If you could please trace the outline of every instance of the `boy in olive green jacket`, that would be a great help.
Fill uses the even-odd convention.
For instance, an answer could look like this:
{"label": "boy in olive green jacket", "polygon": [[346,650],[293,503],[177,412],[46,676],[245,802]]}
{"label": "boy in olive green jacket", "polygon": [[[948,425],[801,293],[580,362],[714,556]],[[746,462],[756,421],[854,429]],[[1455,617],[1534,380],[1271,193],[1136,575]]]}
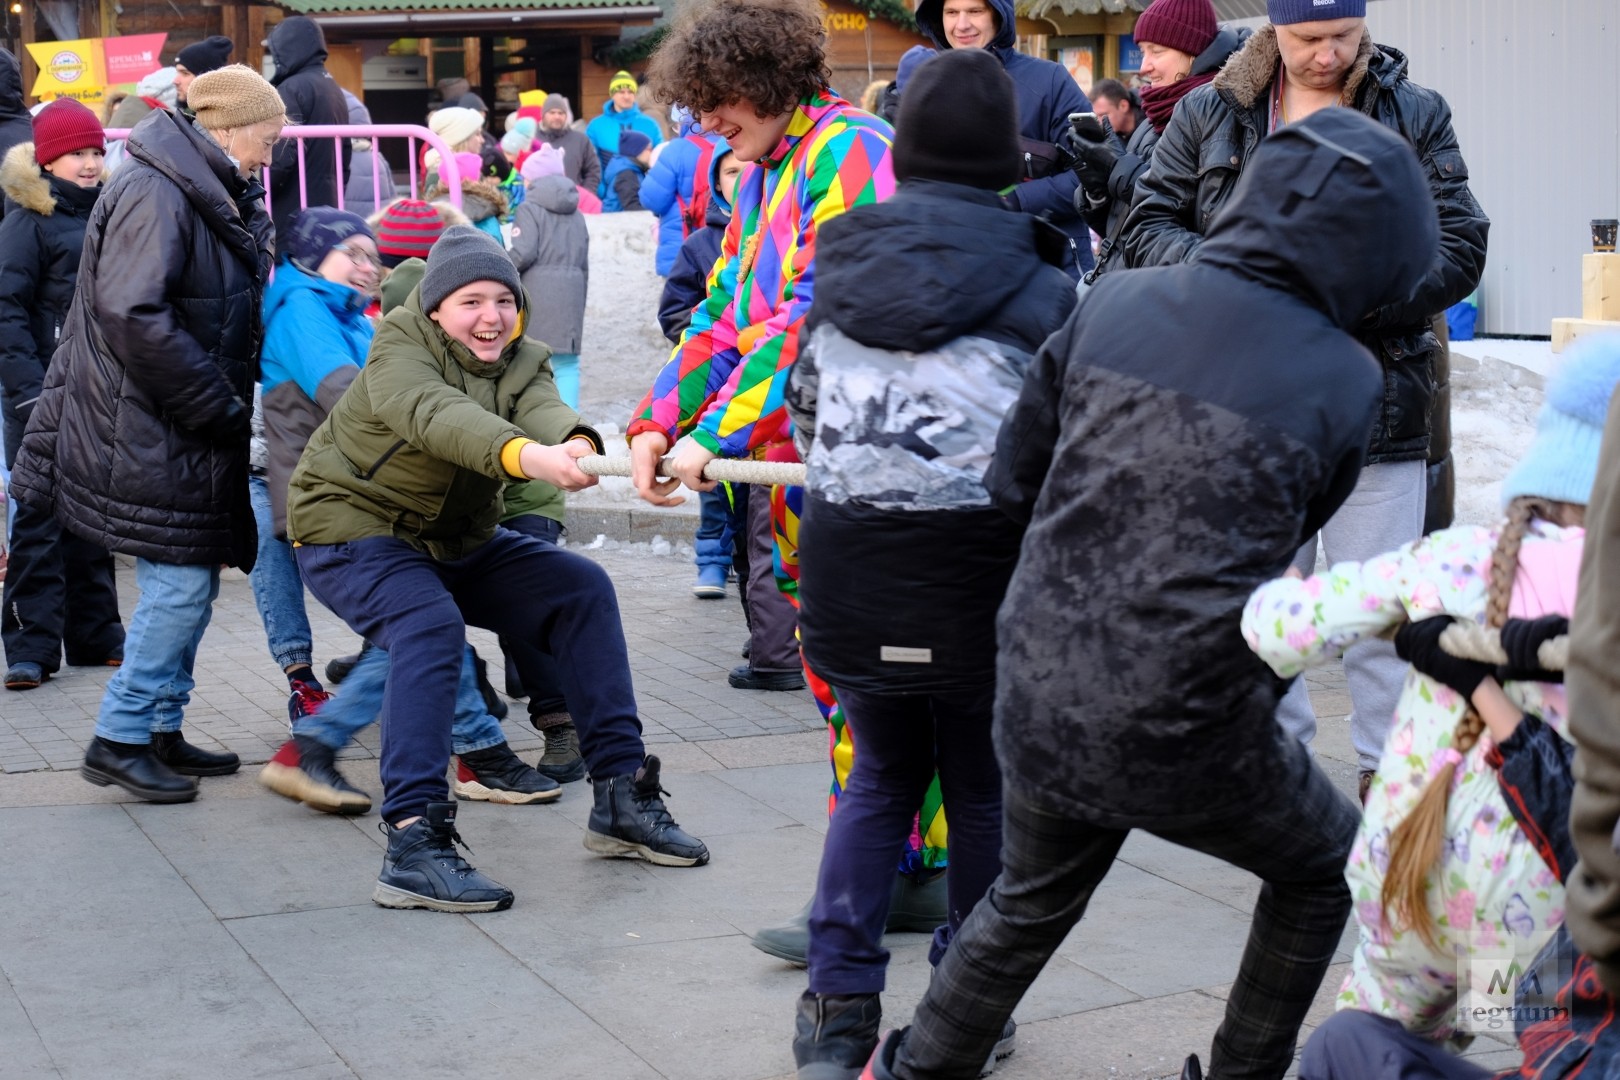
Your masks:
{"label": "boy in olive green jacket", "polygon": [[662,865],[702,865],[709,851],[675,824],[660,798],[658,759],[645,755],[616,597],[605,572],[592,561],[500,526],[506,483],[534,478],[570,492],[593,484],[574,459],[601,450],[600,438],[560,400],[550,375],[547,348],[523,336],[525,301],[515,268],[501,246],[475,229],[453,226],[434,244],[419,287],[379,327],[367,365],[312,438],[290,483],[288,525],[305,582],[315,596],[390,656],[381,764],[389,847],[373,898],[380,906],[485,912],[510,907],[513,893],[468,866],[455,851],[454,805],[445,780],[457,677],[468,622],[554,655],[594,786],[594,805],[583,841],[601,854],[639,856]]}

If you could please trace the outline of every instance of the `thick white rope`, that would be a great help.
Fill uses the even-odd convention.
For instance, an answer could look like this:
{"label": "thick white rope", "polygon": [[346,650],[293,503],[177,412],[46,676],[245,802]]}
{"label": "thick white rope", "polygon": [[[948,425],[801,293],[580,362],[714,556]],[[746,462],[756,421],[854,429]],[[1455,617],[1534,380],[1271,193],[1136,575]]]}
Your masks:
{"label": "thick white rope", "polygon": [[[1442,632],[1439,642],[1445,652],[1455,657],[1485,663],[1504,665],[1509,660],[1500,643],[1500,631],[1489,629],[1472,622],[1455,622]],[[1565,671],[1568,658],[1569,643],[1567,634],[1543,642],[1538,649],[1538,661],[1544,671]]]}
{"label": "thick white rope", "polygon": [[[703,476],[709,480],[767,486],[802,486],[805,482],[805,468],[803,464],[734,459],[717,459],[707,464]],[[595,476],[631,477],[631,463],[628,457],[611,457],[600,455],[589,455],[577,459],[576,464],[583,473]],[[665,475],[660,461],[659,476]]]}

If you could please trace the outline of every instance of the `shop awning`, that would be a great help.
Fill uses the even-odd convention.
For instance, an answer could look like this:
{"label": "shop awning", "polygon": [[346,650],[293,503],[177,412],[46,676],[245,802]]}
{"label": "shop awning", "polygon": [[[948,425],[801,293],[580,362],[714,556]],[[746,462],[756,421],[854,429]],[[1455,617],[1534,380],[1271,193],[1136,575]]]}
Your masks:
{"label": "shop awning", "polygon": [[[1150,0],[1026,0],[1016,6],[1020,14],[1038,18],[1053,15],[1087,15],[1141,12],[1149,6]],[[1212,0],[1220,21],[1267,16],[1266,0]]]}
{"label": "shop awning", "polygon": [[516,34],[525,29],[543,27],[559,28],[658,18],[664,13],[658,2],[627,0],[277,0],[278,5],[294,14],[308,15],[327,28],[354,31],[387,30],[408,37],[412,31],[445,36],[480,33],[495,30]]}

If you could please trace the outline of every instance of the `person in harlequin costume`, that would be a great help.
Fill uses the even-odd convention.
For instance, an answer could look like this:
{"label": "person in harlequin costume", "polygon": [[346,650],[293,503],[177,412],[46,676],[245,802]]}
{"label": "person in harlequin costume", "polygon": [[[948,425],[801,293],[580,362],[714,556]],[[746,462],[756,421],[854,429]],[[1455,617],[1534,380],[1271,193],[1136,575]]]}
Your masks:
{"label": "person in harlequin costume", "polygon": [[[703,132],[723,136],[739,158],[755,164],[740,176],[733,216],[707,284],[707,295],[628,426],[634,482],[641,496],[656,505],[674,505],[677,482],[702,492],[716,485],[701,478],[703,468],[716,457],[795,459],[783,397],[813,294],[815,241],[821,225],[850,208],[887,199],[895,187],[890,158],[892,128],[831,92],[819,9],[807,0],[703,0],[685,10],[652,60],[647,77],[660,96],[689,110]],[[944,922],[945,825],[937,781],[929,789],[912,842],[902,856],[888,928],[930,931]],[[797,488],[778,488],[771,491],[777,583],[790,601],[797,602]],[[854,749],[830,687],[810,671],[809,684],[830,730],[834,806],[849,774]],[[756,935],[756,947],[794,963],[806,962],[808,906],[787,924]],[[659,480],[655,466],[674,447],[664,468],[675,479]]]}

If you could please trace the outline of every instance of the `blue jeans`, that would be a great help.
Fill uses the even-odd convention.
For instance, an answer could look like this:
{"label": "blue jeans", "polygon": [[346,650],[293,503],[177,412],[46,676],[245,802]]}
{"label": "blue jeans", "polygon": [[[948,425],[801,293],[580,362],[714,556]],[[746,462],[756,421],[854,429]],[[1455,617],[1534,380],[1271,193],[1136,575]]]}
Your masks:
{"label": "blue jeans", "polygon": [[140,594],[126,633],[123,664],[108,682],[94,733],[105,740],[129,744],[148,744],[152,732],[179,731],[194,682],[193,671],[197,649],[211,617],[211,607],[220,590],[218,565],[179,565],[136,559],[136,578]]}
{"label": "blue jeans", "polygon": [[268,484],[262,476],[249,477],[249,492],[258,532],[257,560],[249,578],[258,611],[265,629],[272,658],[283,670],[312,663],[312,635],[306,612],[303,586],[291,545],[274,534]]}
{"label": "blue jeans", "polygon": [[743,524],[728,484],[721,484],[712,491],[700,493],[700,519],[694,538],[695,560],[696,566],[721,566],[729,569],[733,565],[734,545]]}
{"label": "blue jeans", "polygon": [[554,382],[561,398],[569,407],[577,410],[579,403],[579,354],[554,353],[550,358]]}
{"label": "blue jeans", "polygon": [[[293,724],[293,735],[309,737],[335,750],[342,749],[366,726],[378,718],[383,708],[390,665],[387,653],[378,648],[368,648],[343,682],[339,691],[314,714],[300,717]],[[502,744],[506,741],[498,720],[487,711],[476,681],[471,646],[466,646],[460,671],[452,730],[452,751],[459,755]]]}
{"label": "blue jeans", "polygon": [[459,560],[440,561],[393,537],[375,537],[329,545],[304,545],[295,551],[309,590],[359,634],[387,649],[393,662],[385,691],[381,770],[385,796],[380,816],[389,823],[425,813],[427,804],[449,799],[446,770],[452,750],[451,718],[469,622],[512,639],[528,640],[555,657],[589,770],[598,779],[632,774],[643,762],[644,751],[616,594],[605,571],[590,560],[504,528]]}

